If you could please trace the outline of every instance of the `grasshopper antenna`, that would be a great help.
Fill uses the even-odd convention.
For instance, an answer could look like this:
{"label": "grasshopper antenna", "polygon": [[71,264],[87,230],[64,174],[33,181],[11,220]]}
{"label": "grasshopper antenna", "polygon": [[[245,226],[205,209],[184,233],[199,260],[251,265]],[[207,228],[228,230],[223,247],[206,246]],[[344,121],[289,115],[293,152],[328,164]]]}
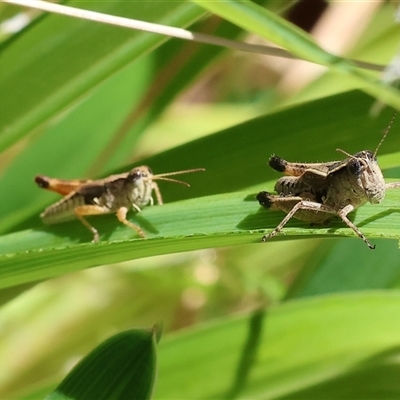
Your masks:
{"label": "grasshopper antenna", "polygon": [[170,176],[188,173],[203,171],[206,169],[202,168],[195,168],[193,169],[185,170],[173,172],[165,173],[154,175],[150,178],[153,180],[162,180],[181,184],[190,187],[190,184],[186,182],[171,178],[167,177]]}
{"label": "grasshopper antenna", "polygon": [[353,158],[354,160],[355,157],[349,153],[344,150],[343,150],[339,148],[338,148],[335,150],[345,155],[350,158]]}
{"label": "grasshopper antenna", "polygon": [[396,109],[390,121],[390,122],[385,131],[382,138],[378,144],[378,145],[373,155],[376,157],[378,151],[386,137],[390,130],[393,124],[398,112],[398,110]]}
{"label": "grasshopper antenna", "polygon": [[357,160],[358,160],[363,164],[366,166],[367,166],[367,163],[362,158],[356,157],[345,151],[341,149],[337,148],[336,151],[340,152],[345,155],[352,159]]}
{"label": "grasshopper antenna", "polygon": [[[378,151],[388,134],[393,124],[398,112],[396,109],[384,133],[373,154],[374,158],[376,157]],[[340,152],[345,155],[349,157],[354,159],[355,157],[347,152],[341,149],[338,149],[337,147],[336,151]]]}

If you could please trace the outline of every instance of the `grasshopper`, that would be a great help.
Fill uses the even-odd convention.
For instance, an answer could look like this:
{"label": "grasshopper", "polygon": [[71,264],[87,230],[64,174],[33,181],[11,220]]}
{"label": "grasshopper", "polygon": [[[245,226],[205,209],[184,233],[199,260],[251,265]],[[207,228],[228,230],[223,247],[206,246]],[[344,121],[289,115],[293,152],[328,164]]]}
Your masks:
{"label": "grasshopper", "polygon": [[142,207],[155,204],[152,195],[154,190],[158,205],[163,204],[161,193],[155,180],[162,180],[174,182],[190,186],[188,183],[174,179],[169,178],[169,176],[206,170],[199,168],[154,175],[149,167],[144,166],[134,168],[129,172],[111,176],[98,180],[63,180],[39,175],[34,178],[39,187],[58,193],[64,196],[61,200],[50,206],[40,215],[45,224],[54,224],[66,221],[76,217],[93,233],[93,242],[99,242],[99,232],[83,216],[115,213],[119,221],[137,232],[141,238],[145,237],[143,230],[138,226],[127,220],[126,216],[130,208],[140,213]]}
{"label": "grasshopper", "polygon": [[364,150],[352,155],[342,150],[336,149],[347,156],[345,160],[320,163],[292,163],[273,155],[269,160],[269,165],[278,172],[282,172],[288,176],[280,178],[276,183],[274,188],[278,195],[274,195],[264,191],[260,192],[256,198],[263,207],[284,211],[287,215],[273,231],[263,236],[262,242],[277,235],[292,217],[315,224],[323,224],[329,222],[332,216],[336,215],[364,241],[371,250],[375,248],[358,228],[347,216],[351,212],[364,205],[368,202],[372,204],[379,204],[384,198],[386,189],[399,188],[400,182],[385,183],[382,172],[377,162],[376,154],[387,135],[394,120],[395,114],[384,134],[375,151]]}

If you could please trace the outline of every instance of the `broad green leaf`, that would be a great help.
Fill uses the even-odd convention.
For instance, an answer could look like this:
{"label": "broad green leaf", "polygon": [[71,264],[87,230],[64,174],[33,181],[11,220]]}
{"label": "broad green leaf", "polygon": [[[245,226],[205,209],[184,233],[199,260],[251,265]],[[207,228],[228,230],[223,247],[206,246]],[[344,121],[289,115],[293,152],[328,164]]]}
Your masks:
{"label": "broad green leaf", "polygon": [[156,373],[156,364],[155,333],[151,330],[134,329],[117,334],[101,344],[88,355],[80,361],[47,399],[52,400],[70,399],[75,400],[91,400],[95,399],[102,400],[117,399],[124,400],[129,398],[141,400],[151,399]]}

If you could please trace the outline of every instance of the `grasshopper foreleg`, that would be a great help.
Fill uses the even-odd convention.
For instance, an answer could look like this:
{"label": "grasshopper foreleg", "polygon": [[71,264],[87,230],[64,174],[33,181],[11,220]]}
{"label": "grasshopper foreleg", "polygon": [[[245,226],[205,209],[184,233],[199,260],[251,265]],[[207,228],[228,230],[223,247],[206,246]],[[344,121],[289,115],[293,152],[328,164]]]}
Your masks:
{"label": "grasshopper foreleg", "polygon": [[126,207],[123,207],[119,208],[116,214],[119,221],[134,230],[143,238],[145,237],[145,235],[142,229],[138,226],[129,221],[128,221],[126,217],[128,212],[128,208]]}
{"label": "grasshopper foreleg", "polygon": [[376,246],[371,244],[369,241],[362,232],[358,229],[356,225],[347,218],[347,214],[354,210],[354,206],[350,204],[350,205],[347,206],[338,211],[337,214],[342,220],[342,221],[346,223],[348,227],[350,227],[367,245],[370,249],[375,249]]}
{"label": "grasshopper foreleg", "polygon": [[386,183],[385,188],[388,189],[395,189],[400,188],[400,182],[392,182],[390,183]]}

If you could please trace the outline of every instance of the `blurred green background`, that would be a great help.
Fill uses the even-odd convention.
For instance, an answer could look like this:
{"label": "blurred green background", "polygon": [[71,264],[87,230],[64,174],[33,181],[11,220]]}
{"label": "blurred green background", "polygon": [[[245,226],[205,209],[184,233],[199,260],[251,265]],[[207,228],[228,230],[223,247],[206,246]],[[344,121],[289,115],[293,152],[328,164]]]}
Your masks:
{"label": "blurred green background", "polygon": [[[326,67],[303,61],[228,50],[35,11],[0,3],[0,187],[0,302],[0,399],[36,399],[48,395],[76,362],[107,337],[125,328],[153,326],[156,321],[164,321],[165,333],[158,346],[159,367],[154,399],[254,398],[279,399],[397,399],[400,394],[399,374],[400,278],[398,243],[400,236],[399,193],[392,191],[380,206],[367,205],[355,213],[354,220],[377,247],[373,252],[338,220],[321,229],[293,220],[276,240],[261,245],[262,233],[274,228],[284,215],[261,210],[254,196],[259,190],[271,190],[279,175],[266,165],[272,152],[294,161],[325,161],[342,158],[336,147],[352,153],[366,148],[374,150],[394,111],[388,107],[375,119],[369,113],[376,100],[362,91],[380,74],[365,71],[356,80],[351,69],[339,73],[334,59]],[[37,173],[62,178],[99,178],[143,164],[151,166],[155,174],[202,166],[208,171],[182,177],[191,187],[159,183],[166,205],[146,208],[139,216],[131,212],[128,218],[143,227],[149,239],[142,240],[110,215],[90,219],[101,235],[102,243],[92,246],[90,234],[78,221],[48,227],[42,224],[38,214],[58,197],[37,188],[32,180]],[[385,2],[265,2],[255,5],[309,32],[325,50],[347,57],[387,66],[397,53],[400,34],[395,19],[396,5]],[[272,37],[262,37],[247,29],[234,25],[235,2],[227,1],[216,17],[197,2],[68,2],[64,4],[258,44],[280,43]],[[386,178],[400,177],[398,120],[377,155]],[[278,26],[260,11],[265,32],[274,28],[278,37],[302,37],[283,24]],[[302,50],[313,60],[314,48],[304,41]],[[257,2],[239,2],[249,11]]]}

